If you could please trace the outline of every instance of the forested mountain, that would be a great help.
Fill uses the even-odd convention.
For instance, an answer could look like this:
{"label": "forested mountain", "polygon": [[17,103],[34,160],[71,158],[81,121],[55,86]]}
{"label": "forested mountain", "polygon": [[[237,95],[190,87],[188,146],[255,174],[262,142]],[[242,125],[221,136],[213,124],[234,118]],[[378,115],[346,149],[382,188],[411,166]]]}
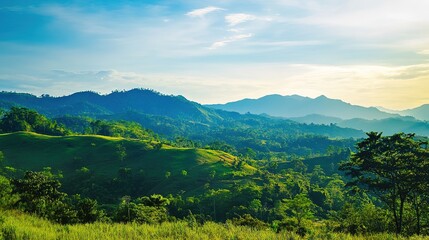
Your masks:
{"label": "forested mountain", "polygon": [[224,104],[206,105],[212,108],[230,111],[235,111],[240,113],[267,114],[272,116],[290,118],[308,116],[306,115],[315,114],[338,118],[345,119],[359,118],[368,119],[381,119],[395,116],[395,115],[383,112],[373,107],[368,108],[350,104],[339,100],[327,98],[328,97],[322,95],[314,99],[297,95],[286,96],[276,95],[269,95],[256,99],[245,99],[238,101]]}
{"label": "forested mountain", "polygon": [[153,115],[158,115],[189,120],[204,122],[209,122],[221,119],[213,110],[203,107],[199,104],[189,101],[181,96],[164,95],[154,91],[145,89],[135,89],[128,91],[116,91],[106,95],[101,95],[94,92],[79,92],[68,96],[58,97],[52,97],[45,95],[38,97],[28,94],[4,92],[0,93],[0,107],[7,108],[14,106],[20,106],[36,110],[41,113],[51,117],[57,116],[70,115],[78,115],[93,116],[117,114],[127,112],[138,112]]}
{"label": "forested mountain", "polygon": [[70,121],[70,116],[87,116],[97,119],[134,121],[149,129],[170,139],[174,139],[178,136],[201,140],[205,143],[223,140],[228,137],[224,132],[232,130],[238,134],[253,130],[260,134],[264,131],[268,130],[284,136],[317,135],[346,138],[364,136],[363,132],[358,130],[341,128],[336,126],[327,126],[300,124],[293,121],[249,114],[243,114],[212,109],[187,100],[181,96],[164,95],[151,90],[135,89],[129,91],[115,92],[104,96],[93,92],[82,92],[62,97],[54,97],[46,96],[38,97],[28,94],[1,92],[0,97],[0,106],[7,109],[13,106],[20,106],[29,108],[51,117],[55,117],[60,122],[71,128],[84,128],[88,126],[75,126],[86,123],[77,121]]}

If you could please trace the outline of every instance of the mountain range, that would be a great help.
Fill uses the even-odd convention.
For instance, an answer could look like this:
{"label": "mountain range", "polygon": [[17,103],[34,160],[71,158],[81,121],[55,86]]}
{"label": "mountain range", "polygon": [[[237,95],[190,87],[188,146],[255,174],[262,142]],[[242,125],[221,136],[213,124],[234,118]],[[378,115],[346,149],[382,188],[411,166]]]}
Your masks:
{"label": "mountain range", "polygon": [[327,97],[323,95],[313,99],[314,98],[305,97],[297,95],[286,96],[276,95],[269,95],[256,99],[245,99],[224,104],[206,105],[212,108],[243,113],[249,112],[255,114],[267,114],[272,116],[288,118],[304,117],[305,116],[314,114],[321,115],[343,119],[361,118],[370,120],[375,119],[382,119],[396,116],[400,116],[393,114],[384,112],[374,107],[369,108],[350,104],[339,100],[327,98]]}
{"label": "mountain range", "polygon": [[371,107],[364,107],[350,104],[340,100],[328,98],[322,95],[316,98],[303,97],[298,95],[285,96],[277,95],[268,95],[257,99],[245,99],[224,104],[207,105],[208,107],[230,111],[235,111],[241,113],[264,114],[277,117],[287,118],[298,122],[310,124],[337,124],[338,126],[357,129],[365,131],[381,131],[387,134],[391,134],[399,132],[414,132],[420,135],[429,136],[429,125],[427,122],[429,119],[429,104],[423,105],[417,108],[401,111],[395,111],[381,108]]}
{"label": "mountain range", "polygon": [[204,107],[197,103],[189,101],[185,98],[181,96],[176,96],[166,95],[147,89],[133,89],[125,92],[115,91],[106,95],[101,95],[92,91],[78,92],[67,96],[59,97],[53,97],[45,95],[38,97],[30,94],[7,92],[0,92],[0,108],[9,108],[12,106],[21,106],[33,109],[45,115],[52,117],[63,116],[64,114],[75,115],[88,116],[109,115],[127,112],[138,112],[153,115],[160,115],[175,118],[182,118],[197,121],[206,122],[210,122],[221,119],[214,110]]}
{"label": "mountain range", "polygon": [[[381,131],[388,135],[398,132],[413,132],[425,136],[429,136],[429,105],[403,111],[393,111],[387,112],[375,107],[364,107],[347,103],[341,100],[327,98],[323,95],[313,99],[297,95],[286,96],[276,95],[270,95],[257,99],[245,99],[225,104],[203,105],[188,100],[182,96],[165,95],[152,90],[144,89],[134,89],[127,91],[117,91],[104,95],[89,91],[76,93],[61,97],[52,97],[47,95],[37,96],[24,93],[0,92],[0,108],[7,109],[13,106],[20,106],[30,108],[50,117],[57,118],[65,115],[76,116],[87,116],[100,119],[109,119],[135,121],[161,134],[169,136],[181,136],[196,137],[194,132],[205,133],[210,129],[248,126],[253,127],[251,123],[258,122],[267,128],[279,127],[277,122],[287,123],[288,132],[319,134],[335,137],[352,137],[363,136],[362,132],[375,131]],[[331,128],[323,127],[311,127],[298,124],[305,124],[330,125]],[[359,130],[354,132],[350,129]],[[407,117],[403,115],[411,115]]]}

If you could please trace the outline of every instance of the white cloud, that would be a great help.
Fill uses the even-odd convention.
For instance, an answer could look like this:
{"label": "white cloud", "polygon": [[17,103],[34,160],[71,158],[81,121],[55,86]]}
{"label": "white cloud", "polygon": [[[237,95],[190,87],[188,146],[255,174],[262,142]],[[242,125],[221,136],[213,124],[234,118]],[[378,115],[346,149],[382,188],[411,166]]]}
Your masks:
{"label": "white cloud", "polygon": [[249,34],[251,33],[247,34],[243,34],[235,35],[224,40],[215,42],[211,45],[209,49],[216,49],[225,46],[226,44],[241,40],[249,38],[253,36],[253,34]]}
{"label": "white cloud", "polygon": [[301,17],[295,18],[295,23],[320,27],[326,32],[332,33],[336,35],[367,40],[369,39],[396,40],[401,37],[407,39],[413,34],[413,38],[428,36],[429,20],[427,16],[427,10],[429,7],[429,2],[418,0],[380,0],[376,1],[370,0],[350,0],[346,1],[340,0],[332,0],[326,3],[315,0],[310,0],[300,6],[306,10],[305,16]]}
{"label": "white cloud", "polygon": [[420,51],[419,50],[418,54],[427,55],[429,55],[429,49],[424,50]]}
{"label": "white cloud", "polygon": [[218,7],[210,6],[209,7],[197,9],[191,11],[185,14],[186,16],[193,17],[201,17],[205,16],[205,15],[215,11],[224,10],[224,9]]}
{"label": "white cloud", "polygon": [[253,98],[275,93],[286,95],[297,94],[310,97],[316,97],[323,94],[331,98],[341,99],[354,104],[369,106],[381,106],[393,109],[401,109],[419,106],[429,102],[427,83],[429,79],[429,64],[422,64],[399,66],[362,65],[340,65],[290,64],[277,63],[253,64],[229,64],[225,63],[193,69],[192,72],[162,73],[142,73],[138,72],[109,70],[105,71],[52,71],[48,73],[21,75],[15,75],[0,74],[0,86],[4,90],[28,91],[39,95],[45,93],[53,95],[63,95],[78,91],[91,90],[102,93],[108,93],[114,89],[149,88],[168,94],[183,95],[188,98],[203,103],[216,103],[232,101],[244,98]]}
{"label": "white cloud", "polygon": [[236,13],[238,14],[230,14],[226,16],[225,15],[225,20],[228,24],[230,26],[234,26],[245,22],[252,21],[257,19],[257,17],[253,15],[241,13]]}

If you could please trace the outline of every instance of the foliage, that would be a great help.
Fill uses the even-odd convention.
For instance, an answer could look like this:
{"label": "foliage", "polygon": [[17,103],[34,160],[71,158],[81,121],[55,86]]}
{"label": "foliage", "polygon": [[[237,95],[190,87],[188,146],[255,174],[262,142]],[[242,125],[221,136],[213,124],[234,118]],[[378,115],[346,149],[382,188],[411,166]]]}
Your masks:
{"label": "foliage", "polygon": [[304,194],[302,193],[295,196],[291,199],[283,199],[283,203],[281,207],[284,209],[287,216],[291,216],[296,222],[296,231],[299,235],[304,236],[307,231],[305,225],[305,221],[313,219],[315,211],[315,204]]}
{"label": "foliage", "polygon": [[[380,200],[384,202],[392,213],[396,228],[396,233],[400,234],[402,232],[404,215],[404,207],[406,203],[413,199],[414,194],[418,196],[428,190],[427,186],[429,179],[429,152],[427,148],[427,143],[415,141],[413,134],[405,134],[401,133],[386,137],[382,137],[380,133],[370,132],[368,137],[358,144],[357,153],[352,155],[350,161],[344,163],[340,168],[345,170],[347,175],[352,176],[352,181],[348,184],[365,188],[377,196]],[[417,233],[421,233],[419,228]],[[416,217],[421,218],[417,214]]]}
{"label": "foliage", "polygon": [[164,222],[168,219],[168,215],[166,207],[169,203],[169,200],[160,195],[152,195],[149,197],[144,196],[133,201],[128,197],[124,197],[121,202],[116,211],[116,215],[115,220],[121,222],[151,223],[151,224]]}
{"label": "foliage", "polygon": [[[130,229],[134,233],[134,228],[139,226],[152,227],[152,233],[159,231],[157,227],[170,226],[181,233],[164,232],[160,235],[148,235],[148,238],[167,237],[177,238],[198,237],[198,231],[209,231],[209,238],[225,238],[216,231],[236,231],[233,229],[258,229],[269,239],[304,236],[310,239],[332,239],[336,236],[351,238],[350,234],[370,236],[380,234],[385,237],[397,227],[398,219],[402,218],[402,235],[429,234],[429,220],[427,144],[418,140],[412,135],[402,134],[386,137],[369,132],[369,138],[361,141],[350,159],[354,139],[331,139],[325,136],[305,134],[305,126],[297,126],[286,121],[268,120],[254,115],[233,117],[225,116],[224,121],[214,123],[216,128],[198,126],[190,135],[169,137],[171,142],[159,138],[135,123],[100,120],[85,118],[85,133],[110,135],[80,135],[57,137],[25,132],[0,134],[0,148],[1,172],[6,178],[0,177],[0,203],[6,208],[15,208],[64,225],[55,225],[62,229],[82,228],[81,223],[117,231],[119,226]],[[8,224],[0,233],[7,237],[25,237],[16,225]],[[340,166],[350,176],[343,176],[337,168],[341,160],[347,160]],[[122,222],[123,225],[103,225],[99,222]],[[233,237],[250,237],[237,232]],[[198,134],[207,134],[206,139],[199,139]],[[299,134],[292,127],[302,127]],[[216,230],[206,230],[207,225]],[[56,237],[63,230],[57,230]],[[348,232],[344,236],[338,232]]]}
{"label": "foliage", "polygon": [[99,209],[99,206],[97,201],[89,198],[83,198],[79,195],[74,195],[71,199],[71,204],[73,208],[76,212],[76,217],[78,222],[81,223],[92,223],[98,221],[102,221],[107,222],[110,220],[106,215],[104,211]]}
{"label": "foliage", "polygon": [[258,230],[267,229],[268,227],[268,225],[262,221],[253,217],[249,214],[243,214],[245,215],[241,216],[231,219],[231,223],[238,226],[247,226],[252,228],[253,229],[260,229]]}
{"label": "foliage", "polygon": [[52,135],[56,135],[61,136],[70,134],[70,132],[62,126],[57,124],[56,122],[48,119],[44,116],[40,114],[35,111],[24,108],[12,107],[9,112],[6,112],[0,120],[0,132],[6,133],[20,131],[28,131],[35,132],[43,134]]}
{"label": "foliage", "polygon": [[0,176],[0,210],[9,208],[18,200],[17,195],[16,195],[12,193],[13,189],[11,184],[9,180],[5,177],[1,175]]}

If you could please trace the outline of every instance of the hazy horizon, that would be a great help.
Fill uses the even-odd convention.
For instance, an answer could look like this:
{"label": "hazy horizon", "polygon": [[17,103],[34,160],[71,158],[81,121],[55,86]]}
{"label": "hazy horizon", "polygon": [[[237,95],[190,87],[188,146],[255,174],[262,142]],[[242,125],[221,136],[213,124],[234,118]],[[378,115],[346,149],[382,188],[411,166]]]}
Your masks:
{"label": "hazy horizon", "polygon": [[429,19],[427,15],[429,3],[417,0],[381,0],[376,2],[368,0],[332,0],[321,3],[317,0],[227,1],[98,1],[90,2],[45,0],[47,1],[7,1],[0,4],[0,83],[0,90],[32,93],[36,95],[47,94],[58,96],[89,90],[105,94],[117,89],[150,88],[165,94],[182,95],[189,99],[203,104],[232,102],[245,98],[258,98],[270,94],[291,95],[295,94],[313,98],[323,95],[361,106],[381,106],[388,109],[399,110],[414,108],[429,103]]}
{"label": "hazy horizon", "polygon": [[[181,96],[185,98],[190,101],[196,102],[203,105],[210,105],[225,104],[239,101],[247,99],[254,100],[273,95],[279,95],[283,97],[298,96],[313,99],[315,99],[323,96],[332,100],[340,100],[346,103],[357,106],[361,106],[370,108],[371,107],[377,108],[382,111],[389,113],[391,112],[394,113],[398,111],[403,111],[412,109],[423,106],[419,105],[414,107],[401,109],[392,109],[381,106],[368,106],[356,104],[352,102],[348,102],[342,99],[337,98],[333,98],[329,96],[323,95],[324,94],[314,97],[295,94],[284,95],[276,93],[254,97],[246,97],[229,101],[223,102],[214,102],[204,103],[190,98],[185,95],[181,94],[170,94],[159,91],[155,89],[145,88],[131,88],[129,89],[116,89],[106,92],[100,92],[88,89],[88,90],[79,91],[75,92],[71,92],[67,94],[60,94],[58,95],[46,93],[41,94],[37,94],[28,92],[4,91],[7,92],[29,94],[33,95],[37,97],[43,97],[43,95],[47,95],[50,97],[63,97],[82,92],[93,92],[100,95],[108,95],[111,93],[118,91],[129,91],[135,89],[141,89],[154,91],[164,95]],[[425,105],[427,104],[422,104]]]}

